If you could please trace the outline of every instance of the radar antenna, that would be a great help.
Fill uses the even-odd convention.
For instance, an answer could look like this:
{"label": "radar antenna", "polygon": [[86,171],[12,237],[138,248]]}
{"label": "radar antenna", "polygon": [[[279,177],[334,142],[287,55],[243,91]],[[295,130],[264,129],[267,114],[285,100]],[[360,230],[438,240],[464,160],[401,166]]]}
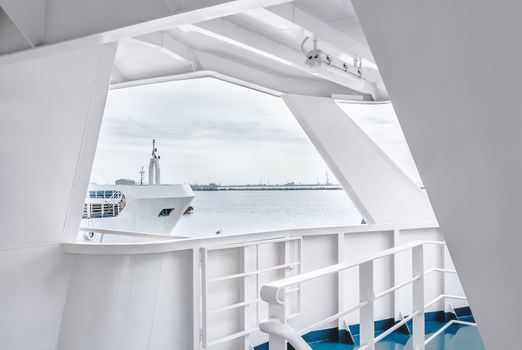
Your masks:
{"label": "radar antenna", "polygon": [[160,159],[160,157],[161,156],[157,155],[158,149],[156,147],[155,143],[155,139],[153,139],[152,156],[152,158],[156,159]]}

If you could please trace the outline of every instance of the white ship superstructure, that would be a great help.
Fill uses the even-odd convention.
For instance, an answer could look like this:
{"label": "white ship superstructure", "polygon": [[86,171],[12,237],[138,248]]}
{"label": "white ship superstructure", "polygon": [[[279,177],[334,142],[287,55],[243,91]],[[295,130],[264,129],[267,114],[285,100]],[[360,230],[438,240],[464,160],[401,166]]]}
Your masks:
{"label": "white ship superstructure", "polygon": [[[138,185],[90,185],[88,191],[83,211],[81,225],[83,229],[97,229],[138,232],[146,232],[162,234],[170,234],[193,200],[194,194],[190,186],[186,184],[161,184],[160,165],[155,140],[153,140],[152,156],[150,160],[148,185],[143,185],[143,175]],[[82,236],[88,240],[100,239],[89,231]]]}
{"label": "white ship superstructure", "polygon": [[[8,170],[0,173],[0,349],[13,350],[286,350],[288,342],[297,350],[323,349],[374,350],[394,338],[389,349],[483,349],[498,350],[521,349],[522,292],[520,215],[522,207],[520,152],[522,148],[520,106],[522,92],[521,1],[505,0],[71,0],[0,0],[0,162]],[[108,90],[202,77],[222,80],[282,99],[368,224],[349,227],[324,227],[185,239],[149,232],[164,209],[177,208],[167,197],[190,197],[187,190],[155,184],[150,186],[115,186],[99,199],[96,188],[88,201],[114,217],[93,218],[94,208],[86,210],[92,220],[122,220],[135,228],[143,223],[145,231],[87,229],[101,238],[86,242],[80,226]],[[363,104],[392,103],[425,187],[424,193],[371,139],[337,103]],[[151,184],[160,171],[155,158],[151,162]],[[138,219],[144,206],[151,218]]]}
{"label": "white ship superstructure", "polygon": [[179,220],[190,205],[195,195],[189,185],[180,184],[166,185],[143,186],[105,185],[90,185],[82,217],[82,228],[95,228],[125,231],[150,232],[155,233],[170,234]]}

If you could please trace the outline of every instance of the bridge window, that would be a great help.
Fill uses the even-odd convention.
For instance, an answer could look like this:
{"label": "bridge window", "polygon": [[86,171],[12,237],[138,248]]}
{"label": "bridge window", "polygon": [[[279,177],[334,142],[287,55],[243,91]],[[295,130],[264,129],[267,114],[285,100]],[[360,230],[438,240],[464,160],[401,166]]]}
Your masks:
{"label": "bridge window", "polygon": [[165,217],[170,215],[170,213],[175,209],[173,208],[166,208],[161,210],[158,216],[161,217]]}

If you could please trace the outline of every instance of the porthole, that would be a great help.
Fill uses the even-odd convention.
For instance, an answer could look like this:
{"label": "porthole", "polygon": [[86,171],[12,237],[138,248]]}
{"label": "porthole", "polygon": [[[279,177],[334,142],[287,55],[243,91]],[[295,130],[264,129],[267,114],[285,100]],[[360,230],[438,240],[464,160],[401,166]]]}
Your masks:
{"label": "porthole", "polygon": [[95,233],[93,232],[85,232],[84,234],[84,238],[87,240],[93,240],[95,237]]}

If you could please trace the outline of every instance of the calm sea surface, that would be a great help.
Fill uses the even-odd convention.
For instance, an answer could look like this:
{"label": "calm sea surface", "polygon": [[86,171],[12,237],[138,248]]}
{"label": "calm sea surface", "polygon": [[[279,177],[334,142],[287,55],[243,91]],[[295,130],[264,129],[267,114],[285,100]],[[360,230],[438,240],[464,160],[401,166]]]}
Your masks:
{"label": "calm sea surface", "polygon": [[193,214],[184,216],[174,229],[174,234],[179,234],[196,236],[213,235],[217,230],[222,230],[224,235],[295,228],[305,228],[359,224],[361,220],[359,213],[343,190],[290,190],[288,191],[197,191],[192,205],[195,209]]}

